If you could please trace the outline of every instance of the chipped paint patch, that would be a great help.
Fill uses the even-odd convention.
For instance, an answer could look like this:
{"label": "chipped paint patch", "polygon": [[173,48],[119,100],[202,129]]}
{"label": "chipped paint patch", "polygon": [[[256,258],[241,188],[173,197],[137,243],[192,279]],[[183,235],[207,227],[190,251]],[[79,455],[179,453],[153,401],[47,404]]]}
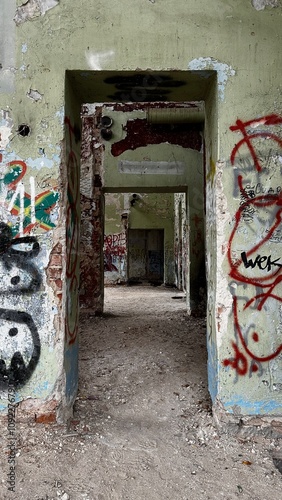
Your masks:
{"label": "chipped paint patch", "polygon": [[8,112],[4,110],[1,111],[2,118],[0,121],[0,150],[5,150],[9,142],[12,131],[12,128],[13,124],[12,120],[9,116]]}
{"label": "chipped paint patch", "polygon": [[55,163],[59,163],[59,157],[58,155],[54,155],[52,159],[45,157],[33,159],[31,158],[27,158],[26,161],[30,168],[39,170],[43,168],[47,168],[50,169],[54,167]]}
{"label": "chipped paint patch", "polygon": [[31,20],[43,15],[49,10],[55,7],[59,4],[59,0],[28,0],[17,8],[14,20],[17,26],[29,20]]}
{"label": "chipped paint patch", "polygon": [[63,125],[64,124],[65,112],[63,105],[55,114],[55,115],[59,120],[61,125]]}
{"label": "chipped paint patch", "polygon": [[264,10],[267,7],[276,8],[280,6],[281,6],[280,1],[278,0],[252,0],[251,3],[254,8],[258,11]]}
{"label": "chipped paint patch", "polygon": [[245,397],[243,400],[240,396],[234,395],[231,401],[223,401],[224,407],[228,413],[235,413],[234,410],[236,411],[237,407],[241,408],[240,409],[240,413],[247,415],[253,415],[270,414],[278,411],[279,412],[281,408],[281,403],[275,400],[271,400],[267,401],[264,400],[260,401],[247,401]]}
{"label": "chipped paint patch", "polygon": [[197,70],[195,71],[206,69],[211,69],[216,71],[218,76],[218,90],[219,98],[222,102],[224,99],[224,94],[226,85],[229,77],[235,75],[235,70],[230,66],[225,63],[220,62],[213,58],[209,57],[201,57],[197,59],[193,59],[188,65],[189,70]]}
{"label": "chipped paint patch", "polygon": [[9,142],[9,138],[11,134],[11,128],[8,126],[0,126],[0,150],[5,149],[7,146]]}
{"label": "chipped paint patch", "polygon": [[103,70],[102,66],[106,64],[114,55],[115,54],[113,50],[108,51],[92,53],[85,53],[86,60],[91,70]]}
{"label": "chipped paint patch", "polygon": [[59,0],[39,0],[42,15],[43,15],[49,10],[55,7],[59,4]]}
{"label": "chipped paint patch", "polygon": [[28,97],[36,102],[42,100],[43,94],[40,93],[36,90],[32,89],[31,88],[27,94],[26,93],[27,97]]}
{"label": "chipped paint patch", "polygon": [[22,44],[22,53],[26,53],[27,51],[27,44]]}

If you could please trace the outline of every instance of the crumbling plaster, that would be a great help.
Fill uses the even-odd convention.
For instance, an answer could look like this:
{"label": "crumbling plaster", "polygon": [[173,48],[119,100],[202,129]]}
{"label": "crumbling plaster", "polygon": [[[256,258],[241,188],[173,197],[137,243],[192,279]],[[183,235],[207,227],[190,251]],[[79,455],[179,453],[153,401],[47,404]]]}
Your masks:
{"label": "crumbling plaster", "polygon": [[274,8],[281,7],[281,3],[280,0],[252,0],[252,2],[251,2],[254,8],[258,11],[264,10],[267,7]]}
{"label": "crumbling plaster", "polygon": [[14,20],[17,25],[36,18],[41,15],[44,15],[46,12],[55,7],[59,4],[59,0],[28,0],[23,3],[17,8]]}

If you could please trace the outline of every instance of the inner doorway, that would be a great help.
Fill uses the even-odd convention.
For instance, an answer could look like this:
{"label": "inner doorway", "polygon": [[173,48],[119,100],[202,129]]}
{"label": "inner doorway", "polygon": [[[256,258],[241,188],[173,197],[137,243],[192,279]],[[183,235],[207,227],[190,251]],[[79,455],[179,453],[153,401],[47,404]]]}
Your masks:
{"label": "inner doorway", "polygon": [[136,281],[147,281],[151,283],[163,283],[164,279],[164,229],[129,229],[128,234],[128,278],[129,282]]}
{"label": "inner doorway", "polygon": [[[84,288],[81,294],[81,307],[87,300],[87,309],[91,304],[91,290],[96,282],[101,290],[94,290],[92,307],[101,314],[103,310],[103,285],[111,283],[104,281],[103,259],[96,257],[102,252],[103,244],[108,276],[112,281],[113,275],[121,283],[126,279],[150,279],[185,288],[187,297],[187,310],[190,310],[190,283],[196,283],[199,269],[205,253],[204,244],[205,239],[203,143],[202,132],[204,116],[204,103],[173,102],[151,103],[100,103],[87,106],[87,115],[82,118],[91,134],[91,154],[82,171],[81,186],[84,194],[94,182],[94,191],[92,199],[88,197],[83,201],[81,213],[81,227],[86,237],[81,248],[81,266]],[[150,229],[161,229],[172,207],[175,235],[171,229],[170,243],[165,230],[165,244],[163,235],[154,241],[155,235],[146,231]],[[161,208],[162,202],[150,199],[155,192],[163,201],[167,192],[171,199],[169,209]],[[131,240],[128,246],[126,228],[144,231],[130,235]],[[107,210],[109,214],[111,228],[103,233]],[[129,193],[128,201],[124,195],[123,208],[117,196],[123,193]],[[175,271],[182,276],[176,284]],[[90,205],[95,206],[94,213],[89,211]],[[172,255],[167,260],[168,248]],[[148,198],[142,197],[142,193],[148,193]],[[95,242],[91,254],[91,242]],[[94,276],[91,280],[91,265]],[[139,251],[139,262],[136,256]]]}

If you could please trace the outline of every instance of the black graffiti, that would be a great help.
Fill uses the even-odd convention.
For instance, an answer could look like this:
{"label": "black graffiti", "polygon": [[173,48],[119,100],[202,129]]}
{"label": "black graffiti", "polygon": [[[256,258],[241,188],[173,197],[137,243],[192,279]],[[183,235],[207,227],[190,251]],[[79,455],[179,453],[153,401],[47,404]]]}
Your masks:
{"label": "black graffiti", "polygon": [[12,233],[10,227],[6,224],[2,222],[0,222],[0,255],[4,254],[10,247],[11,245],[12,237]]}
{"label": "black graffiti", "polygon": [[7,360],[0,359],[0,387],[3,388],[12,383],[15,387],[19,387],[26,383],[34,371],[40,358],[40,353],[41,349],[40,340],[36,326],[32,318],[29,314],[24,312],[0,308],[0,322],[4,321],[12,322],[13,326],[8,332],[12,343],[14,338],[16,338],[19,333],[19,328],[22,326],[26,326],[30,332],[33,346],[33,350],[30,354],[29,362],[25,363],[21,352],[15,350],[15,351],[10,360],[10,365],[8,369],[7,364]]}
{"label": "black graffiti", "polygon": [[136,73],[132,75],[121,75],[108,77],[103,81],[107,84],[114,85],[116,92],[108,97],[114,100],[121,101],[145,102],[150,101],[168,101],[168,96],[172,91],[172,89],[187,85],[185,81],[175,79],[170,76],[159,74]]}
{"label": "black graffiti", "polygon": [[[36,238],[32,236],[27,236],[13,239],[10,227],[1,221],[0,226],[0,258],[6,271],[9,272],[15,267],[27,274],[30,278],[29,283],[21,282],[21,277],[17,274],[11,277],[10,284],[12,285],[6,290],[0,290],[0,294],[21,294],[37,292],[41,285],[41,275],[36,266],[31,260],[38,255],[40,248]],[[27,250],[22,248],[30,246],[32,247]]]}
{"label": "black graffiti", "polygon": [[[1,343],[3,346],[3,338],[6,323],[8,332],[4,339],[7,344],[6,349],[6,354],[0,358],[0,388],[2,389],[12,383],[16,387],[20,387],[28,381],[35,369],[39,360],[41,351],[40,340],[36,326],[30,314],[18,310],[0,308],[0,324],[1,322],[0,335]],[[4,288],[0,289],[0,295],[15,295],[30,294],[38,291],[41,285],[41,275],[33,260],[39,253],[40,247],[37,239],[33,236],[26,236],[13,239],[11,228],[3,222],[0,222],[0,263],[2,263]],[[23,352],[19,351],[19,337],[28,344],[22,348]],[[27,328],[30,338],[26,340]],[[6,355],[10,350],[10,356]],[[12,275],[15,268],[16,272]]]}
{"label": "black graffiti", "polygon": [[241,255],[244,266],[247,268],[251,267],[252,269],[256,267],[256,265],[259,269],[263,270],[267,270],[267,272],[268,272],[272,270],[272,266],[282,267],[282,263],[279,263],[280,258],[273,260],[272,259],[271,255],[269,256],[263,256],[257,255],[255,259],[256,260],[248,259],[247,260],[247,256],[245,252],[242,252]]}

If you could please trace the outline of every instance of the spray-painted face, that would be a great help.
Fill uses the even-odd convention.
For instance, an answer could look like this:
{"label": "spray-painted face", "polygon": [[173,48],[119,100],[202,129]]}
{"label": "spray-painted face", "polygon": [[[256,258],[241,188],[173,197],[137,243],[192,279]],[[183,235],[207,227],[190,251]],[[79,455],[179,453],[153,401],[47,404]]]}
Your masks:
{"label": "spray-painted face", "polygon": [[4,387],[11,383],[16,387],[23,385],[29,379],[37,365],[40,355],[40,339],[35,325],[31,316],[24,312],[6,309],[0,309],[0,335],[1,339],[0,346],[0,387]]}
{"label": "spray-painted face", "polygon": [[13,239],[11,229],[7,224],[0,222],[0,294],[4,295],[11,294],[20,294],[36,292],[40,288],[41,282],[41,276],[33,260],[38,255],[40,248],[36,238],[32,236],[26,236]]}
{"label": "spray-painted face", "polygon": [[[40,340],[36,326],[31,316],[27,313],[11,309],[0,308],[0,389],[12,383],[16,387],[22,386],[31,376],[38,362],[40,355]],[[36,292],[40,287],[41,283],[41,278],[40,273],[32,259],[38,255],[40,248],[36,238],[32,236],[25,236],[13,239],[11,228],[3,222],[0,222],[0,297],[3,296],[29,294]]]}

